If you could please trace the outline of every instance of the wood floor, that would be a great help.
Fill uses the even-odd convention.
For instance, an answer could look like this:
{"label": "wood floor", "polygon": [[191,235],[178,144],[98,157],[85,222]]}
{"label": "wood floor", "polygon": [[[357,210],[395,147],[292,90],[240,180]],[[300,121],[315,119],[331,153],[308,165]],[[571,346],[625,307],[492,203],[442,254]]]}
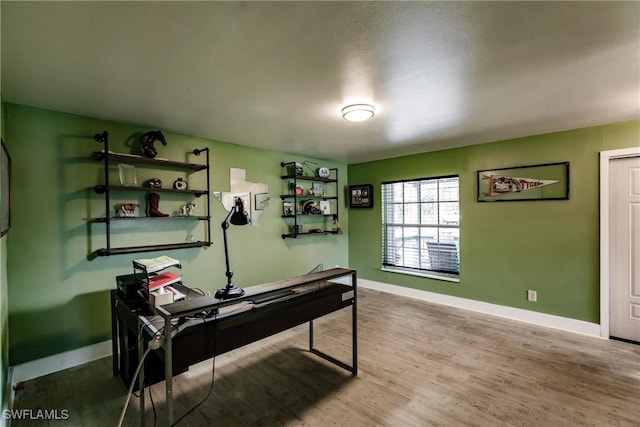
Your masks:
{"label": "wood floor", "polygon": [[[359,373],[357,377],[307,352],[307,326],[302,326],[218,357],[215,362],[215,382],[212,394],[200,407],[180,422],[178,426],[304,426],[315,427],[338,426],[358,427],[363,426],[640,426],[640,345],[582,336],[405,298],[362,288],[359,292]],[[55,421],[13,421],[12,426],[116,426],[125,399],[126,387],[112,375],[110,357],[27,382],[25,389],[17,393],[14,409],[66,409],[70,419]],[[213,361],[205,361],[174,380],[175,413],[179,417],[207,395],[211,382]],[[350,310],[342,310],[316,322],[316,346],[348,362],[350,353]],[[160,427],[164,425],[164,382],[150,387]],[[136,426],[139,421],[138,401],[133,397],[123,425]],[[147,394],[146,424],[154,426],[154,413]]]}

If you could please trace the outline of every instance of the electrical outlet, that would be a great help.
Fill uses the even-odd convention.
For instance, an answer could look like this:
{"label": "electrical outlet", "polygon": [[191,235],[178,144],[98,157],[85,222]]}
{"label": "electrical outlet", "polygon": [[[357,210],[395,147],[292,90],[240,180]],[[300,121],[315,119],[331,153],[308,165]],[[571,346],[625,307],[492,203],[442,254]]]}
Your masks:
{"label": "electrical outlet", "polygon": [[537,291],[533,290],[528,290],[527,293],[527,297],[528,301],[535,302],[537,301]]}

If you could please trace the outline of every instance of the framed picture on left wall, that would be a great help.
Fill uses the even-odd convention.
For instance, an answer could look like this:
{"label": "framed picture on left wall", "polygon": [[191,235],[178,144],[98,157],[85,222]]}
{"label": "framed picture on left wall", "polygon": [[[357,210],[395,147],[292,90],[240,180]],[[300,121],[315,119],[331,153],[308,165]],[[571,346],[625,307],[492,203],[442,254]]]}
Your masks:
{"label": "framed picture on left wall", "polygon": [[1,140],[0,165],[0,213],[1,233],[0,237],[5,235],[8,231],[11,225],[11,159],[7,148],[3,139]]}

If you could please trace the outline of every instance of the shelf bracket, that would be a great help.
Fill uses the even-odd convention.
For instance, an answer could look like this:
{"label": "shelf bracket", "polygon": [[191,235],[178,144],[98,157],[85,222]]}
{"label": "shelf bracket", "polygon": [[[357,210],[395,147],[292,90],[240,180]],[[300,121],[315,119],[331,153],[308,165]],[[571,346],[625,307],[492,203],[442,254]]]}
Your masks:
{"label": "shelf bracket", "polygon": [[108,133],[106,130],[101,133],[98,133],[94,135],[94,139],[98,142],[100,143],[104,143],[107,142],[108,138]]}

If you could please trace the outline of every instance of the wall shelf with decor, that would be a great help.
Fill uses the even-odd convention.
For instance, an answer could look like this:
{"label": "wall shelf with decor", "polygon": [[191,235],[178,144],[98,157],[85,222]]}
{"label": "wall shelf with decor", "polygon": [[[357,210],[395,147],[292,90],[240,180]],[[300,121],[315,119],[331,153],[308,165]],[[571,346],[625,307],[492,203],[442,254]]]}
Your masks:
{"label": "wall shelf with decor", "polygon": [[[91,256],[104,256],[144,252],[206,247],[211,246],[210,217],[209,148],[196,149],[189,153],[198,156],[205,154],[205,164],[174,161],[113,152],[109,150],[108,131],[94,135],[95,140],[103,145],[103,150],[91,153],[94,160],[103,162],[104,168],[103,183],[95,185],[93,189],[96,193],[104,196],[106,213],[104,217],[90,218],[91,222],[105,224],[106,238],[106,247],[95,250]],[[112,223],[128,221],[201,221],[205,223],[203,240],[192,240],[179,243],[171,243],[116,247],[112,247]],[[206,172],[206,188],[191,189],[183,178],[177,178],[172,187],[162,186],[161,181],[157,179],[148,179],[146,186],[138,184],[134,166],[156,170],[173,170],[185,173]],[[159,193],[184,194],[199,198],[205,195],[205,215],[193,215],[195,204],[186,202],[179,215],[162,214],[158,206]],[[135,216],[135,209],[141,207],[136,203],[124,203],[112,206],[112,201],[115,196],[134,192],[140,194],[146,193],[148,200],[146,210],[149,216]],[[113,184],[114,178],[111,168],[118,163],[120,184]],[[150,209],[153,213],[149,214]]]}
{"label": "wall shelf with decor", "polygon": [[285,169],[285,174],[281,176],[285,188],[280,197],[283,204],[283,212],[282,217],[287,221],[288,233],[282,234],[282,238],[296,238],[300,236],[308,236],[334,234],[342,234],[338,220],[338,168],[318,168],[314,176],[304,174],[302,166],[296,162],[281,162],[280,166]]}

